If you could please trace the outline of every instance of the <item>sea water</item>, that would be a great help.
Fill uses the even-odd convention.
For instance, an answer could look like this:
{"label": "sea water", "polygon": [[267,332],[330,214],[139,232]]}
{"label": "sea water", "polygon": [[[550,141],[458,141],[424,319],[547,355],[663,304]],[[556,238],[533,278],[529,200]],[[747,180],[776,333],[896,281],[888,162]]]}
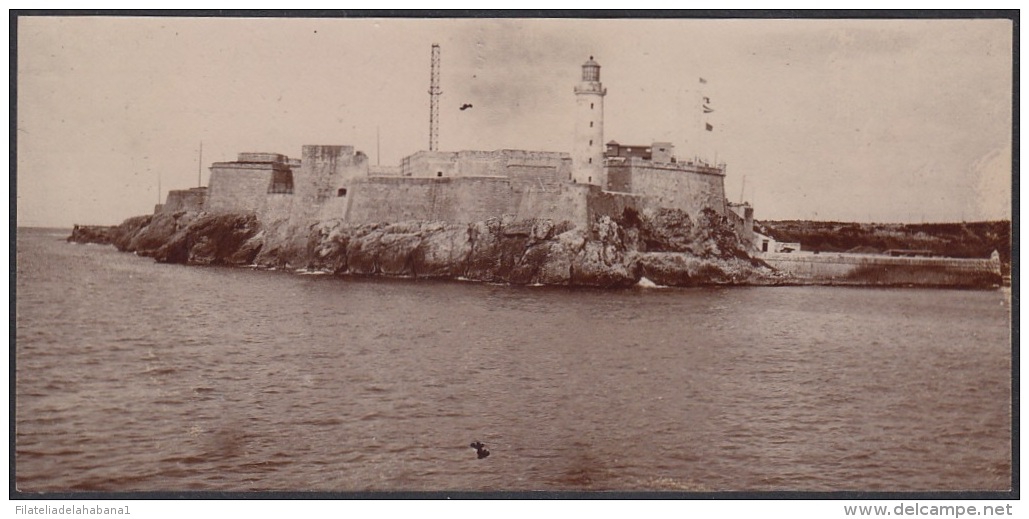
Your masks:
{"label": "sea water", "polygon": [[[1011,484],[1011,300],[1007,291],[790,287],[609,290],[502,286],[475,283],[296,275],[283,272],[160,264],[104,246],[65,243],[68,230],[17,230],[15,480],[21,491],[459,491],[549,490],[822,491],[1007,490]],[[479,460],[470,442],[484,442],[492,455]]]}

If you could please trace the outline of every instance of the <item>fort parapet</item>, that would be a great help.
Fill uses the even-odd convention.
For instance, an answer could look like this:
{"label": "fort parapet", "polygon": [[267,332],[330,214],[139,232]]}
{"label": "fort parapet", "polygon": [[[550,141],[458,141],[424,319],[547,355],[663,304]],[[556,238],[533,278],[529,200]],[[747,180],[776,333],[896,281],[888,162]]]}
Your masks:
{"label": "fort parapet", "polygon": [[200,211],[206,209],[207,191],[208,187],[198,187],[185,190],[169,190],[165,203],[159,204],[155,207],[155,213],[173,213],[181,211]]}
{"label": "fort parapet", "polygon": [[607,159],[608,191],[630,193],[647,197],[651,205],[668,208],[680,209],[692,215],[697,215],[705,208],[712,208],[722,215],[726,215],[726,203],[724,186],[725,168],[702,164],[675,162],[655,162],[636,157]]}
{"label": "fort parapet", "polygon": [[209,193],[206,209],[212,212],[255,212],[261,209],[268,194],[273,193],[291,193],[293,189],[293,168],[286,156],[276,153],[244,152],[239,154],[236,162],[215,162],[210,167]]}

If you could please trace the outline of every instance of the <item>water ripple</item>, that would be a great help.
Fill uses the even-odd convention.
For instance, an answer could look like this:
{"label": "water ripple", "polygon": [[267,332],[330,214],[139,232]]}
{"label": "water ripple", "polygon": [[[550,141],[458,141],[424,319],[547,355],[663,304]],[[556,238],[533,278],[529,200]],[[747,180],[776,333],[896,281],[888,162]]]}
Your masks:
{"label": "water ripple", "polygon": [[[21,490],[653,490],[680,491],[775,490],[1003,490],[1011,481],[1009,311],[1001,292],[796,288],[615,291],[513,287],[427,281],[352,279],[251,270],[164,265],[102,247],[78,247],[19,230],[16,350],[16,479]],[[468,444],[476,439],[489,445],[491,456],[480,461]]]}

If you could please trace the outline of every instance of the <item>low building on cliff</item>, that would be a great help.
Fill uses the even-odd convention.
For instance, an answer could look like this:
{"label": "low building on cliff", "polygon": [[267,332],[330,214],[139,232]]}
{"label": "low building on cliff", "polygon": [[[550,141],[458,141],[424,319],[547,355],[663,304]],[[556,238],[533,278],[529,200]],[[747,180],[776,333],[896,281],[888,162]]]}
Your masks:
{"label": "low building on cliff", "polygon": [[795,242],[781,242],[769,236],[752,231],[755,251],[765,253],[780,253],[787,254],[801,252],[802,248],[801,243]]}
{"label": "low building on cliff", "polygon": [[659,163],[675,163],[676,159],[674,155],[674,144],[667,142],[655,142],[651,145],[624,145],[613,140],[606,143],[605,159],[620,159],[637,158]]}

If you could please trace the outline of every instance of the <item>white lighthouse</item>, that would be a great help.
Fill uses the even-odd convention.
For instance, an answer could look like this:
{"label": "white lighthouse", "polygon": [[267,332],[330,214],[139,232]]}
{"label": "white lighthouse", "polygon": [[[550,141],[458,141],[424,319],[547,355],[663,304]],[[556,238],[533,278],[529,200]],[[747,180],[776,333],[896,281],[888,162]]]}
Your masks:
{"label": "white lighthouse", "polygon": [[582,80],[574,89],[576,96],[576,117],[572,158],[573,180],[578,183],[584,183],[596,185],[606,188],[606,171],[604,166],[603,117],[603,99],[606,94],[606,90],[600,81],[600,66],[591,57],[582,66]]}

